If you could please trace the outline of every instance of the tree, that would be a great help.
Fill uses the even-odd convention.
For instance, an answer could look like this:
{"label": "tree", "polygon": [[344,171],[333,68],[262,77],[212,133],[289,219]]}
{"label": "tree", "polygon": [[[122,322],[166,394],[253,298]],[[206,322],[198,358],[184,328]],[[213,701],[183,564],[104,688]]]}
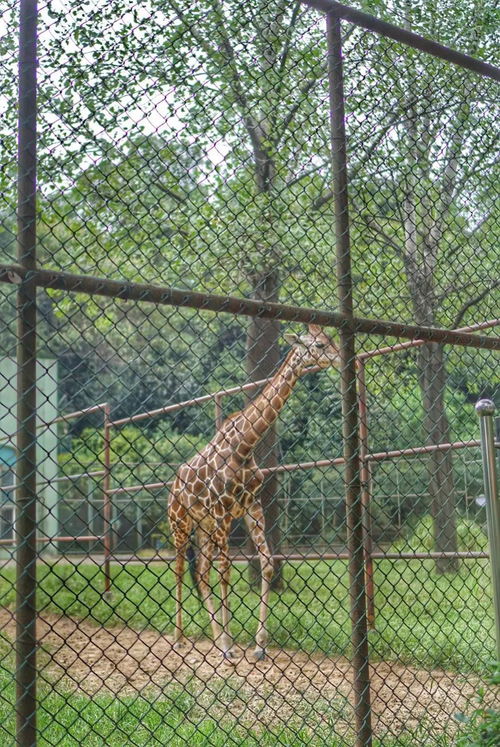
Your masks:
{"label": "tree", "polygon": [[[41,130],[41,258],[45,264],[71,270],[331,308],[335,306],[329,161],[324,32],[320,18],[297,3],[206,0],[197,6],[180,0],[108,3],[102,0],[96,3],[75,2],[69,15],[50,6],[42,10],[41,47],[44,57],[40,88]],[[491,113],[480,106],[480,86],[466,105],[461,70],[453,77],[440,63],[346,26],[345,45],[353,233],[354,282],[358,313],[386,317],[419,318],[448,326],[488,304],[487,276],[493,253],[495,212],[483,209],[486,182],[493,180]],[[106,371],[115,401],[121,398],[128,413],[136,405],[221,383],[240,383],[241,376],[229,353],[242,348],[242,325],[235,321],[228,332],[201,313],[180,311],[170,314],[78,296],[72,301],[51,292],[42,305],[58,345],[71,347],[81,372],[92,356],[87,392],[97,392]],[[411,12],[427,32],[448,40],[465,33],[464,47],[472,40],[466,14],[475,8],[480,40],[475,50],[487,55],[491,42],[488,14],[480,14],[481,3],[464,0],[450,12],[436,14],[435,3],[421,4]],[[279,357],[278,326],[257,317],[246,326],[246,377],[263,378],[271,372]],[[445,187],[444,145],[449,144],[448,163],[457,145],[455,112],[463,119],[459,174],[453,195]],[[264,491],[268,526],[275,524],[276,481],[271,477]],[[444,381],[420,381],[442,416]],[[276,464],[277,436],[271,430],[260,458],[262,464]],[[467,264],[470,276],[462,283],[459,270],[449,277],[451,256]],[[411,258],[436,253],[428,289],[429,271]],[[427,433],[431,441],[446,436],[446,422],[441,419],[438,434]],[[473,306],[469,283],[478,283],[479,306]],[[478,246],[484,252],[481,268],[473,260]],[[145,377],[137,358],[142,358],[153,375]],[[420,372],[430,372],[431,363],[420,358]],[[276,528],[270,542],[277,549],[280,537]],[[161,336],[168,329],[171,334],[167,345]],[[197,426],[180,419],[183,429]]]}
{"label": "tree", "polygon": [[[403,49],[383,38],[374,41],[361,34],[352,43],[365,49],[360,86],[350,99],[350,109],[358,128],[369,133],[375,119],[387,123],[386,136],[361,169],[357,169],[357,154],[353,153],[352,168],[356,173],[352,196],[356,226],[353,243],[362,232],[372,239],[387,267],[381,271],[381,259],[377,259],[370,296],[380,288],[386,303],[398,295],[397,306],[403,299],[400,277],[404,279],[412,319],[419,325],[455,327],[483,319],[490,298],[491,309],[498,280],[493,268],[494,250],[491,241],[498,223],[498,204],[485,194],[484,183],[497,184],[495,167],[498,162],[493,111],[485,104],[491,96],[490,82],[422,54]],[[449,14],[431,2],[412,7],[406,1],[393,4],[405,18],[407,28],[413,28],[415,18],[433,37],[456,43],[455,35],[462,22],[462,48],[469,53],[487,55],[492,49],[495,9],[480,2],[465,2],[455,8],[451,25]],[[428,444],[449,443],[450,431],[445,405],[446,363],[443,346],[432,343],[419,348],[416,361],[423,406],[423,430]],[[455,505],[451,451],[435,452],[429,457],[429,477],[436,551],[456,552]],[[456,571],[459,562],[453,558],[440,558],[436,564],[438,572]],[[395,288],[384,286],[387,270],[392,271]],[[364,83],[376,80],[375,94]],[[329,196],[322,194],[315,203],[319,206]]]}

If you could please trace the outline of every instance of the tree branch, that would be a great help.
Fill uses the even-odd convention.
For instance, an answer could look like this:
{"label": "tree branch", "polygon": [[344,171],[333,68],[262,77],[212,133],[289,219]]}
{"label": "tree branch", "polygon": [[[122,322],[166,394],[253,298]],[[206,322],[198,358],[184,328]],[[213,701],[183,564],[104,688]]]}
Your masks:
{"label": "tree branch", "polygon": [[476,296],[468,300],[462,307],[456,315],[452,325],[452,329],[457,329],[460,325],[466,313],[471,307],[475,305],[481,301],[487,296],[489,292],[495,288],[500,286],[500,281],[497,279],[489,285],[480,293]]}
{"label": "tree branch", "polygon": [[[365,153],[362,159],[349,170],[348,177],[351,181],[359,172],[369,160],[380,144],[387,133],[397,121],[401,113],[399,110],[392,114],[388,122],[379,132]],[[312,207],[313,210],[317,210],[330,201],[333,197],[333,192],[330,190],[327,194],[321,195],[313,202]]]}
{"label": "tree branch", "polygon": [[[222,43],[222,51],[232,75],[229,80],[232,92],[241,114],[255,153],[260,152],[262,148],[257,126],[251,114],[250,108],[244,91],[240,74],[236,62],[236,57],[230,40],[226,32],[225,24],[225,17],[219,0],[211,0],[219,20],[218,29]],[[217,57],[220,52],[212,48],[206,41],[204,36],[198,32],[188,20],[183,11],[174,0],[170,0],[170,5],[178,18],[209,58],[218,63]]]}
{"label": "tree branch", "polygon": [[398,256],[402,258],[404,254],[402,247],[398,245],[396,241],[385,232],[375,219],[371,217],[365,218],[353,218],[353,223],[358,223],[371,229],[382,238],[383,238],[387,245],[391,247]]}
{"label": "tree branch", "polygon": [[293,186],[304,178],[311,175],[315,173],[321,169],[326,167],[329,165],[329,161],[325,161],[315,166],[292,179],[286,183],[284,189],[289,188]]}
{"label": "tree branch", "polygon": [[159,190],[163,192],[170,197],[179,204],[183,204],[187,201],[187,197],[183,197],[179,195],[173,191],[169,188],[163,185],[159,182],[156,182],[154,186],[156,186]]}
{"label": "tree branch", "polygon": [[311,79],[302,86],[299,92],[299,99],[291,107],[288,112],[284,117],[281,123],[277,128],[276,136],[274,139],[274,147],[278,147],[284,135],[303,103],[304,97],[322,80],[322,76],[320,74],[317,78]]}
{"label": "tree branch", "polygon": [[[278,69],[278,74],[280,78],[284,70],[290,49],[291,39],[291,33],[295,27],[302,4],[301,0],[296,0],[296,3],[293,9],[291,18],[287,30],[286,37],[282,52]],[[278,95],[281,87],[281,84],[278,89]]]}

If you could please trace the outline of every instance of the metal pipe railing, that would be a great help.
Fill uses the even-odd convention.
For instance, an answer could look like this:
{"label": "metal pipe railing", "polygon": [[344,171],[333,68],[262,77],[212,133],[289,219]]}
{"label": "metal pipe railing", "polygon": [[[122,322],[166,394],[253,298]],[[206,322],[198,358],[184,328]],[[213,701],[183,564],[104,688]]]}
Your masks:
{"label": "metal pipe railing", "polygon": [[439,328],[356,316],[348,317],[341,313],[323,309],[308,308],[280,303],[180,289],[174,287],[114,280],[90,275],[78,275],[57,270],[36,269],[28,271],[19,264],[0,263],[0,282],[20,285],[27,276],[37,287],[48,288],[74,293],[80,293],[124,300],[217,312],[285,321],[309,323],[333,327],[355,333],[407,338],[411,340],[422,339],[426,341],[481,349],[500,350],[500,339]]}
{"label": "metal pipe railing", "polygon": [[500,68],[427,38],[407,29],[401,28],[360,10],[344,5],[333,0],[301,0],[304,4],[347,21],[367,30],[372,31],[416,49],[494,80],[500,81]]}
{"label": "metal pipe railing", "polygon": [[18,153],[17,196],[17,258],[24,274],[17,291],[17,439],[16,482],[19,486],[16,492],[16,533],[19,539],[16,549],[16,702],[16,746],[27,747],[35,744],[37,739],[37,639],[36,635],[37,549],[36,541],[37,521],[37,437],[36,433],[37,401],[37,329],[36,282],[34,277],[37,261],[37,23],[38,16],[37,0],[21,0],[19,16],[18,69]]}
{"label": "metal pipe railing", "polygon": [[495,405],[490,399],[480,399],[475,406],[480,419],[481,445],[488,531],[493,590],[493,601],[495,617],[496,643],[496,658],[500,663],[500,505],[498,489],[494,435],[494,425]]}
{"label": "metal pipe railing", "polygon": [[[355,329],[345,326],[340,326],[340,382],[342,405],[342,423],[345,494],[346,498],[350,610],[356,747],[371,747],[372,741],[366,585],[365,580],[363,512],[361,489],[357,384],[356,345]],[[341,23],[338,17],[327,15],[326,28],[330,131],[330,147],[332,167],[332,190],[335,221],[335,251],[338,306],[344,319],[352,323],[354,318],[347,165],[347,150],[345,126],[345,101]]]}
{"label": "metal pipe railing", "polygon": [[[357,357],[360,360],[371,358],[378,356],[422,346],[426,344],[427,340],[417,339],[375,349],[359,353]],[[452,330],[458,333],[465,333],[489,329],[494,327],[500,325],[500,319],[494,319],[483,322]]]}

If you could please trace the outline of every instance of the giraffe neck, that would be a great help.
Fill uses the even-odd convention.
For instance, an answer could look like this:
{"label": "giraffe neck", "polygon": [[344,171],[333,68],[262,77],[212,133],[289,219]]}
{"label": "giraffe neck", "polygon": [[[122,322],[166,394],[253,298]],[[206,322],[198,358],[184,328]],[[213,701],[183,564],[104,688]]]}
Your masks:
{"label": "giraffe neck", "polygon": [[275,421],[297,382],[304,370],[299,352],[292,349],[285,360],[272,379],[254,401],[249,404],[240,414],[237,425],[238,441],[248,448],[248,454],[251,451]]}

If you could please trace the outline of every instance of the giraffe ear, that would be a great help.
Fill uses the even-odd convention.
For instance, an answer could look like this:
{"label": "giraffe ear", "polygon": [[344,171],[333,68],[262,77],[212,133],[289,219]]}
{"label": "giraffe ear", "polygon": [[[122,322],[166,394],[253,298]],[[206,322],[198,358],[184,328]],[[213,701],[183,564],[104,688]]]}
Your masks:
{"label": "giraffe ear", "polygon": [[291,345],[298,343],[300,340],[300,336],[296,334],[292,333],[285,333],[283,336],[286,342]]}

